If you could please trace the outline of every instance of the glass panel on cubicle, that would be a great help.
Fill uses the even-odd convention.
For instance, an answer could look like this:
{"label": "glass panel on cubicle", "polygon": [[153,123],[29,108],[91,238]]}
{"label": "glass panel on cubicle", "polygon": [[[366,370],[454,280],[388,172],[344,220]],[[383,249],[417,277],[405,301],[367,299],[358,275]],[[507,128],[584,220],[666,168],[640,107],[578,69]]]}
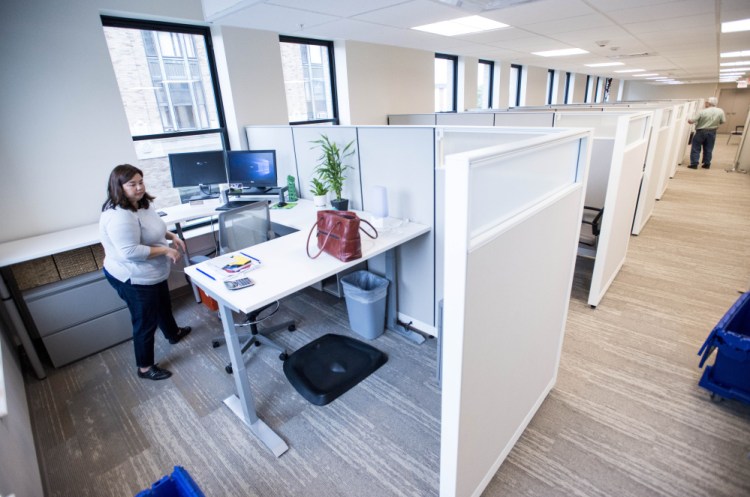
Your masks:
{"label": "glass panel on cubicle", "polygon": [[644,116],[635,119],[631,119],[629,124],[626,142],[626,146],[630,145],[635,142],[641,140],[647,133],[650,120],[648,116]]}

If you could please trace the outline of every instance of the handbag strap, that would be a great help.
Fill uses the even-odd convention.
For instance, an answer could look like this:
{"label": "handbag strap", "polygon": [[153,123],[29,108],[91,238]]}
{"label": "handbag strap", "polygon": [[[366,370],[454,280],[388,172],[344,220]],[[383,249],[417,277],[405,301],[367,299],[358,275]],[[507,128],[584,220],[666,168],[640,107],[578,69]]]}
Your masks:
{"label": "handbag strap", "polygon": [[376,229],[371,223],[364,219],[360,219],[360,223],[364,223],[368,225],[372,230],[375,233],[374,236],[369,233],[363,228],[361,224],[360,225],[359,229],[368,236],[373,239],[375,239],[378,237],[378,233]]}
{"label": "handbag strap", "polygon": [[[309,249],[309,243],[313,232],[318,224],[317,220],[313,225],[308,235],[307,239],[306,248],[307,254],[309,258],[314,259],[318,257],[322,253],[325,246],[330,236],[333,229],[329,230],[326,235],[325,241],[321,244],[321,247],[317,254],[311,256]],[[341,223],[339,220],[334,227]]]}

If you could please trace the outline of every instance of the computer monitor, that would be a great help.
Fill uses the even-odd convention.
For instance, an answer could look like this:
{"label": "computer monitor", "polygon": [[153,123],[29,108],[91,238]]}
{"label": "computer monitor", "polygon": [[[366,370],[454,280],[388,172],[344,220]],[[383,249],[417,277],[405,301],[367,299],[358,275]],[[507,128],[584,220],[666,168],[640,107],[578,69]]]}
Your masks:
{"label": "computer monitor", "polygon": [[211,195],[211,185],[226,183],[227,179],[225,160],[225,151],[221,150],[207,151],[183,153],[169,154],[169,160],[173,187],[177,188],[199,186],[203,195]]}
{"label": "computer monitor", "polygon": [[276,157],[275,150],[239,150],[239,151],[227,151],[227,166],[228,182],[230,186],[239,185],[243,188],[249,188],[251,192],[264,192],[270,188],[277,187],[277,178]]}

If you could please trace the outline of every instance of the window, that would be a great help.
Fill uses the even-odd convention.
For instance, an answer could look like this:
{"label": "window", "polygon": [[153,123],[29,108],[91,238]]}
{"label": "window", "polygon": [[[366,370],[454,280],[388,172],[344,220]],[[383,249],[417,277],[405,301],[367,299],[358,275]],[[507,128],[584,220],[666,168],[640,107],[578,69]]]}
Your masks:
{"label": "window", "polygon": [[290,124],[301,124],[324,123],[338,124],[338,112],[336,96],[333,42],[284,36],[280,36],[281,57],[289,120]]}
{"label": "window", "polygon": [[158,207],[179,204],[182,197],[197,193],[197,189],[178,190],[173,188],[168,159],[170,153],[225,149],[227,137],[209,29],[204,27],[125,19],[102,16],[104,32],[138,158],[138,167],[143,170],[149,193],[157,197],[155,202]]}
{"label": "window", "polygon": [[602,102],[604,91],[604,78],[600,77],[596,77],[596,83],[595,98],[594,102],[598,103]]}
{"label": "window", "polygon": [[547,99],[546,104],[550,105],[556,102],[554,100],[555,86],[555,71],[552,69],[548,69],[547,82]]}
{"label": "window", "polygon": [[593,91],[594,87],[594,81],[592,77],[593,76],[587,75],[586,84],[585,94],[584,99],[584,103],[588,103],[592,102]]}
{"label": "window", "polygon": [[563,103],[568,104],[572,102],[572,95],[571,88],[573,81],[572,75],[570,72],[566,72],[565,88],[564,95],[564,99]]}
{"label": "window", "polygon": [[605,102],[609,101],[609,95],[611,84],[613,79],[611,78],[606,78],[605,80],[603,96],[603,101]]}
{"label": "window", "polygon": [[478,75],[477,79],[478,83],[477,92],[477,108],[484,109],[489,109],[492,107],[493,87],[494,62],[480,59],[478,62]]}
{"label": "window", "polygon": [[457,107],[457,75],[458,57],[456,56],[441,54],[435,54],[435,112],[455,112]]}
{"label": "window", "polygon": [[521,102],[521,93],[522,71],[522,65],[511,64],[510,68],[509,101],[509,106],[514,107],[520,106]]}

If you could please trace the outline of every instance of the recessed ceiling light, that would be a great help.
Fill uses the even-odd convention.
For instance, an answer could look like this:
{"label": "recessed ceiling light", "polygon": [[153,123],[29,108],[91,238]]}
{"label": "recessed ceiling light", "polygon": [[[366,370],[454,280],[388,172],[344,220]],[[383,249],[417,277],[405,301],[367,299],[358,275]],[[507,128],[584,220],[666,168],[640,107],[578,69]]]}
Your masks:
{"label": "recessed ceiling light", "polygon": [[636,77],[646,77],[655,76],[659,76],[658,73],[645,73],[641,74],[637,74],[633,75]]}
{"label": "recessed ceiling light", "polygon": [[724,67],[727,66],[733,66],[750,65],[750,60],[745,60],[747,61],[726,62],[720,63],[720,66]]}
{"label": "recessed ceiling light", "polygon": [[563,56],[583,54],[590,53],[587,51],[582,49],[576,48],[572,48],[568,49],[563,49],[546,51],[538,52],[532,52],[532,54],[544,57],[548,57]]}
{"label": "recessed ceiling light", "polygon": [[624,63],[620,62],[606,62],[604,63],[585,64],[585,66],[590,67],[601,67],[618,66],[625,65]]}
{"label": "recessed ceiling light", "polygon": [[750,67],[734,67],[732,68],[720,69],[720,72],[727,72],[742,71],[746,71],[750,70]]}
{"label": "recessed ceiling light", "polygon": [[721,59],[722,58],[745,57],[746,57],[750,56],[750,50],[743,50],[745,51],[725,52],[720,54]]}
{"label": "recessed ceiling light", "polygon": [[614,71],[616,73],[629,73],[642,72],[645,70],[643,69],[628,69],[624,70],[620,70]]}
{"label": "recessed ceiling light", "polygon": [[744,19],[740,20],[722,23],[722,33],[738,32],[742,31],[746,31],[750,30],[750,19]]}
{"label": "recessed ceiling light", "polygon": [[509,25],[479,16],[470,16],[414,27],[412,29],[428,32],[445,36],[452,36],[494,30],[509,27]]}

